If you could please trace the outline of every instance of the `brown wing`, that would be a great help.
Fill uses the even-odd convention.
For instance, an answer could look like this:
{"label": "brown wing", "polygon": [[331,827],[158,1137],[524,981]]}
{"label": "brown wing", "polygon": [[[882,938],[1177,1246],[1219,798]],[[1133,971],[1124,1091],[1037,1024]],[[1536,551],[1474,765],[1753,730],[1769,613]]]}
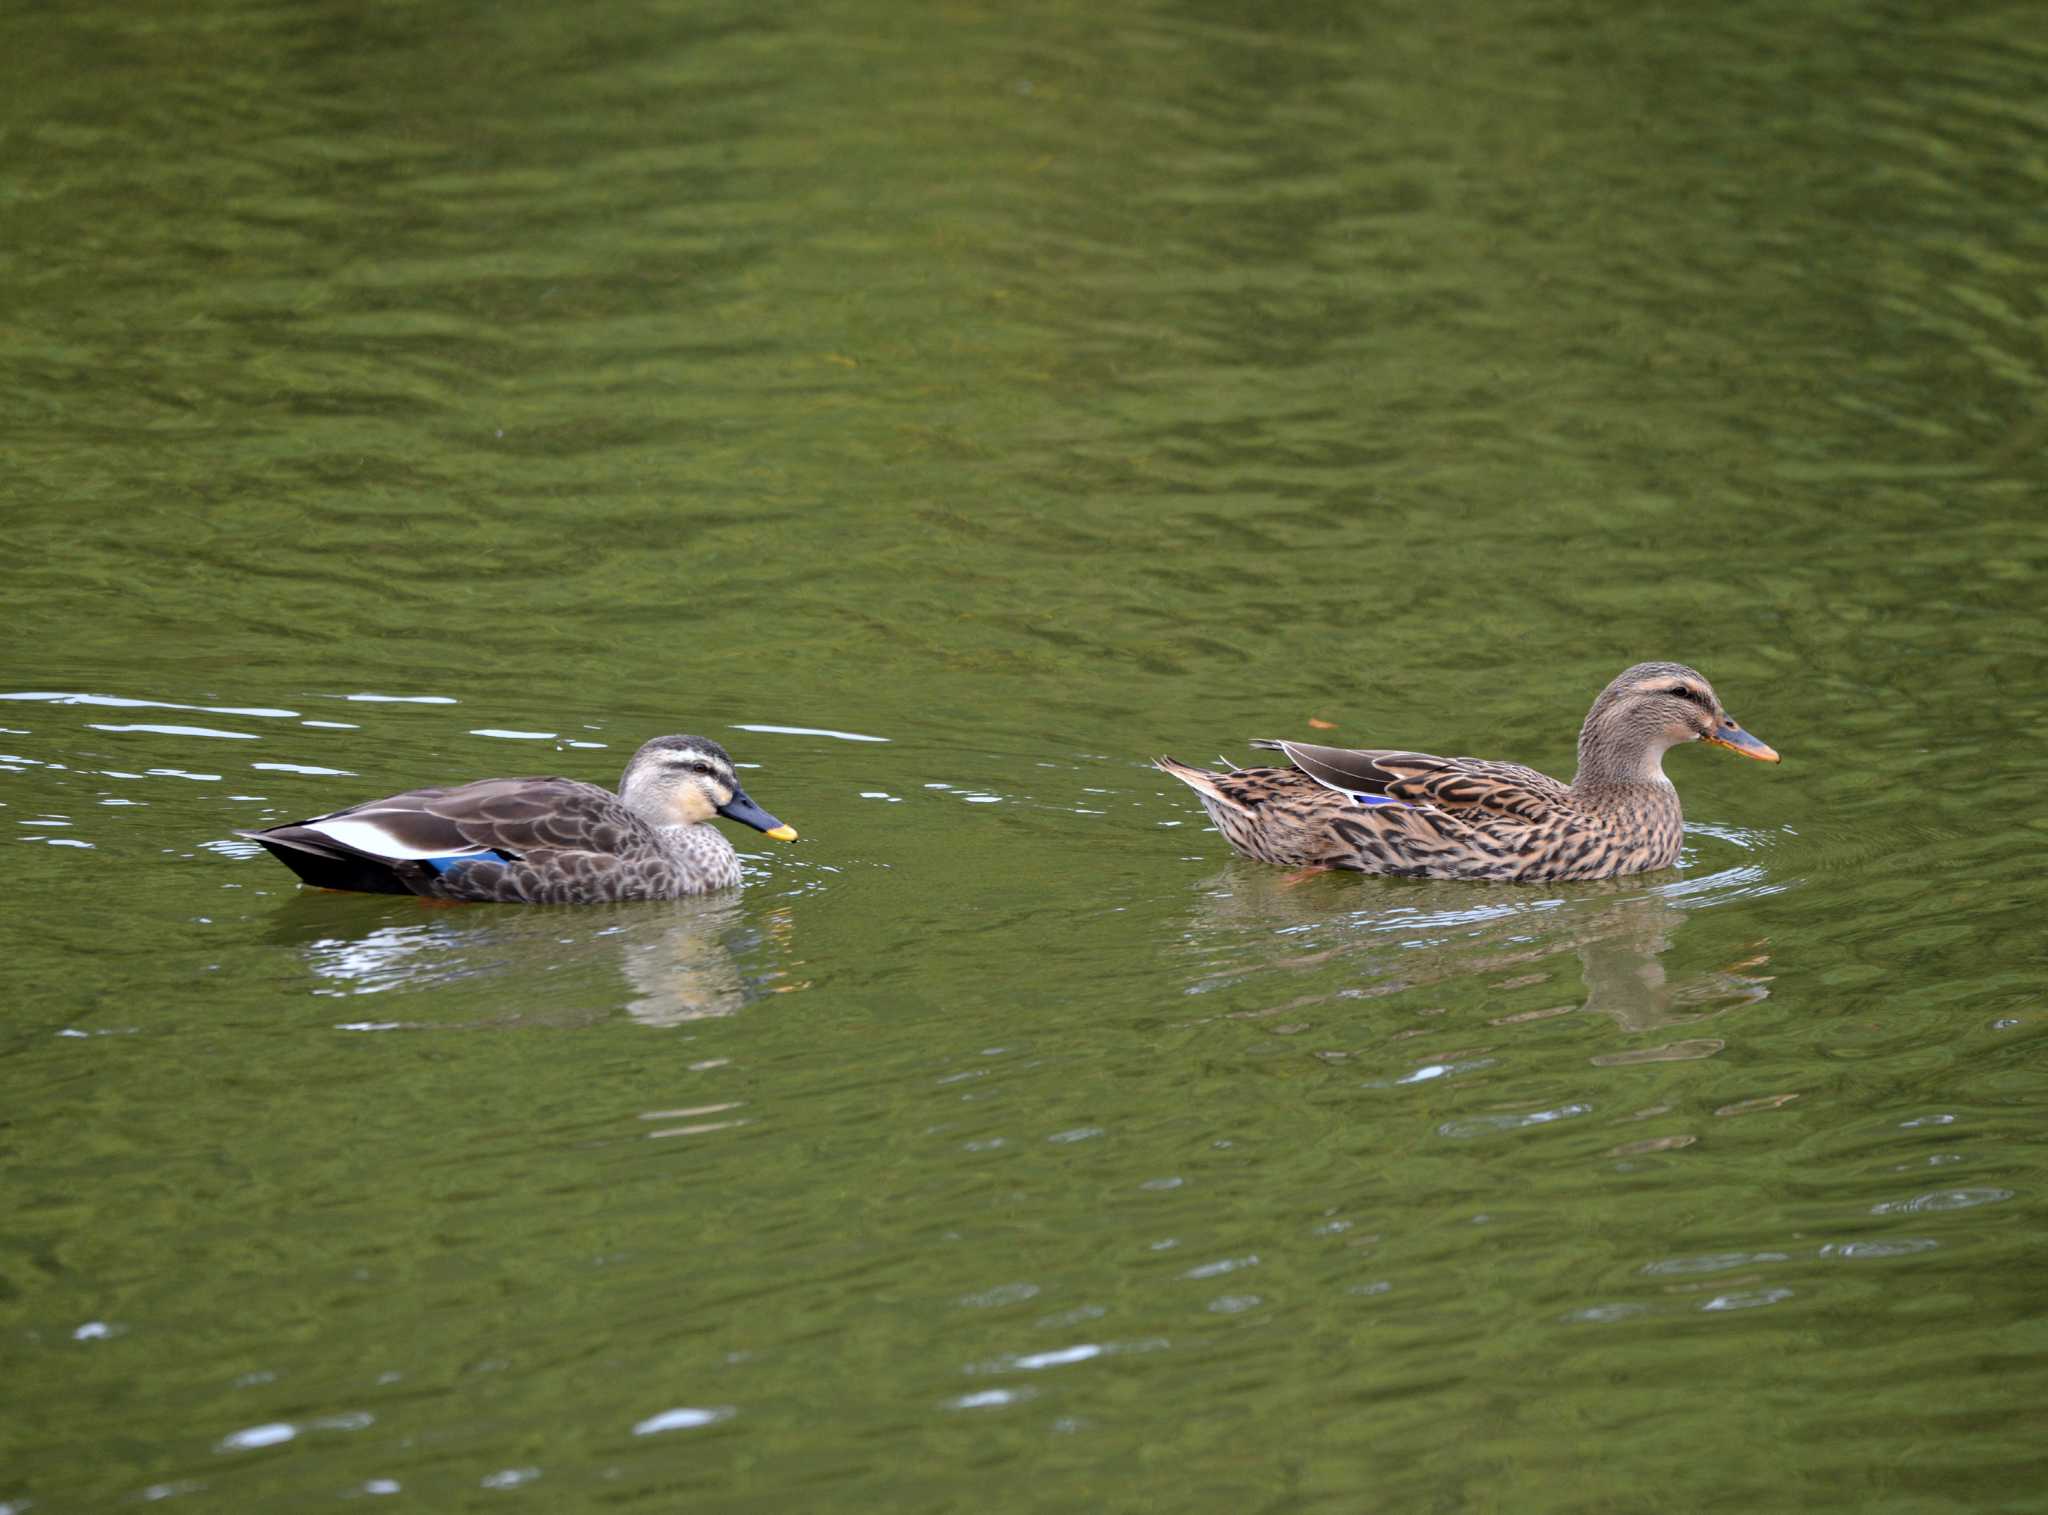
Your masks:
{"label": "brown wing", "polygon": [[1521,765],[1463,757],[1449,758],[1400,750],[1346,749],[1284,741],[1254,741],[1253,746],[1277,748],[1305,773],[1330,788],[1349,793],[1381,796],[1400,803],[1429,806],[1479,820],[1484,812],[1534,822],[1554,815],[1571,800],[1568,787],[1547,775]]}
{"label": "brown wing", "polygon": [[392,860],[446,857],[492,848],[520,858],[549,850],[625,855],[645,848],[660,851],[651,828],[604,788],[560,777],[485,780],[450,788],[418,789],[364,803],[266,833],[281,842]]}
{"label": "brown wing", "polygon": [[424,806],[426,815],[453,827],[474,845],[488,846],[521,855],[544,850],[590,852],[626,856],[645,846],[659,849],[650,827],[606,789],[569,778],[487,779],[439,793]]}

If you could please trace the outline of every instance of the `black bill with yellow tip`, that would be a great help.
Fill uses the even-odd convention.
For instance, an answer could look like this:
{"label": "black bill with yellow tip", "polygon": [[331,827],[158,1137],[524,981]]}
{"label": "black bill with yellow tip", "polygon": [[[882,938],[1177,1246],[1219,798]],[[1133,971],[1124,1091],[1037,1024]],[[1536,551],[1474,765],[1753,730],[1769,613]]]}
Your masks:
{"label": "black bill with yellow tip", "polygon": [[751,799],[744,790],[735,788],[731,800],[717,808],[720,815],[758,830],[775,839],[783,841],[795,841],[799,837],[795,829],[781,822]]}

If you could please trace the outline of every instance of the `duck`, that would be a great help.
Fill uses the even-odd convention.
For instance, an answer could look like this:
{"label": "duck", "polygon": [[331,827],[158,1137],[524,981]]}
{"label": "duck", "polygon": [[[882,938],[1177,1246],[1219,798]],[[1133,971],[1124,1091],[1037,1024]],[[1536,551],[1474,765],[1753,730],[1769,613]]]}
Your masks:
{"label": "duck", "polygon": [[1261,863],[1437,880],[1534,881],[1597,880],[1672,867],[1679,857],[1683,831],[1679,798],[1662,765],[1666,751],[1700,741],[1776,765],[1780,754],[1737,724],[1703,674],[1684,664],[1650,660],[1625,669],[1598,694],[1579,731],[1577,773],[1569,785],[1521,764],[1390,749],[1348,749],[1275,739],[1254,740],[1251,747],[1283,752],[1290,766],[1210,770],[1161,757],[1153,765],[1190,786],[1231,848]]}
{"label": "duck", "polygon": [[617,792],[567,777],[489,778],[452,787],[414,789],[292,823],[235,833],[262,846],[308,884],[328,890],[413,895],[448,901],[571,904],[673,899],[741,885],[739,858],[730,840],[709,822],[717,815],[791,843],[799,834],[756,803],[739,783],[731,755],[716,740],[674,734],[646,741],[626,764]]}

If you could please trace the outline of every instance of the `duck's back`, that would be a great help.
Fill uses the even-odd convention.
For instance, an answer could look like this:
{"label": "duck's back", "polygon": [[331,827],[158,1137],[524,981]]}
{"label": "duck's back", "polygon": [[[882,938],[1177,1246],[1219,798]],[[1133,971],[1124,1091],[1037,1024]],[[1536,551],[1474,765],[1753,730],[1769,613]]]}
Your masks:
{"label": "duck's back", "polygon": [[667,899],[740,884],[738,856],[728,838],[708,824],[659,828],[631,810],[610,790],[573,780],[554,778],[535,780],[489,780],[447,791],[431,801],[433,811],[471,840],[515,855],[500,865],[483,859],[449,868],[433,881],[431,892],[443,898],[512,903],[565,904]]}

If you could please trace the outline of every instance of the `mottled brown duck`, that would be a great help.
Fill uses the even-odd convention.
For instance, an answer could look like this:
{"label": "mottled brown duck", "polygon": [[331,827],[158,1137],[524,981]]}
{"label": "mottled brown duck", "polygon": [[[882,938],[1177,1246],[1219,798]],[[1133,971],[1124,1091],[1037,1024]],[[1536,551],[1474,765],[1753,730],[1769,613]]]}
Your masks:
{"label": "mottled brown duck", "polygon": [[550,904],[669,899],[739,885],[742,871],[732,843],[710,823],[715,814],[793,842],[798,834],[752,801],[738,781],[730,755],[715,740],[678,734],[649,740],[630,759],[616,794],[597,785],[560,777],[489,779],[449,788],[419,788],[295,823],[236,833],[261,844],[309,884],[332,890],[408,894],[451,900]]}
{"label": "mottled brown duck", "polygon": [[1190,786],[1230,846],[1257,861],[1416,878],[1527,881],[1601,879],[1673,866],[1683,838],[1680,800],[1662,768],[1663,755],[1674,746],[1701,740],[1774,764],[1780,755],[1734,722],[1703,675],[1683,664],[1645,661],[1618,675],[1596,698],[1579,732],[1577,773],[1570,785],[1518,764],[1396,750],[1336,748],[1281,740],[1258,740],[1250,745],[1282,751],[1293,766],[1211,772],[1161,757],[1157,766]]}

